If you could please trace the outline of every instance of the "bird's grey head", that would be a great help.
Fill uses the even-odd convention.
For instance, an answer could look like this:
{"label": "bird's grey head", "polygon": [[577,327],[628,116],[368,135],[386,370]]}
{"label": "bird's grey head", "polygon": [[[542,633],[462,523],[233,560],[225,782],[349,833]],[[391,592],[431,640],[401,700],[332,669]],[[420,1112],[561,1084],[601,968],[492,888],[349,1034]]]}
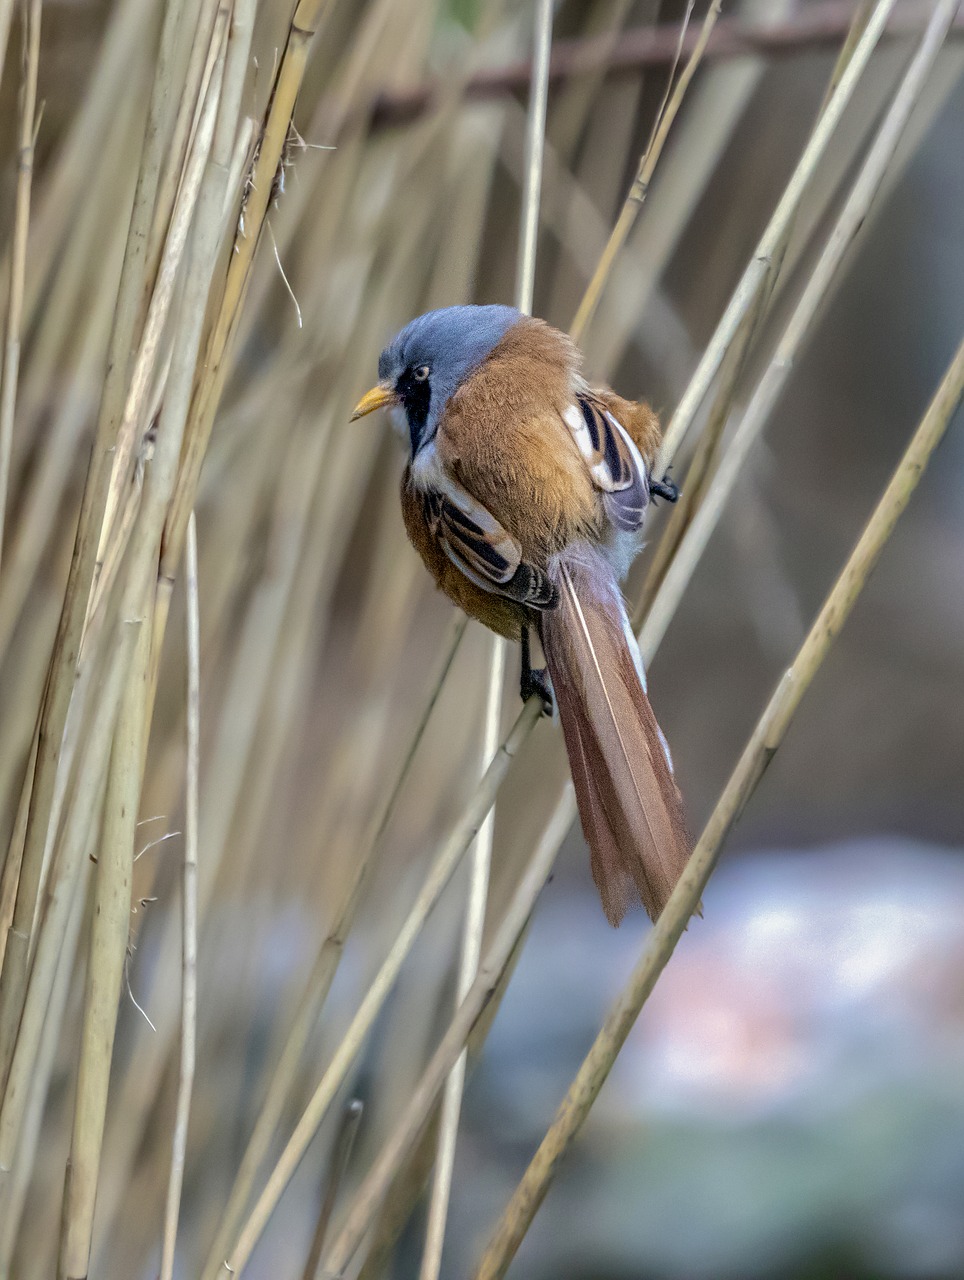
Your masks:
{"label": "bird's grey head", "polygon": [[481,364],[521,315],[515,308],[501,305],[462,305],[431,311],[416,318],[403,328],[381,354],[378,368],[380,383],[392,387],[405,413],[413,455],[436,434],[441,415],[450,398],[474,369]]}

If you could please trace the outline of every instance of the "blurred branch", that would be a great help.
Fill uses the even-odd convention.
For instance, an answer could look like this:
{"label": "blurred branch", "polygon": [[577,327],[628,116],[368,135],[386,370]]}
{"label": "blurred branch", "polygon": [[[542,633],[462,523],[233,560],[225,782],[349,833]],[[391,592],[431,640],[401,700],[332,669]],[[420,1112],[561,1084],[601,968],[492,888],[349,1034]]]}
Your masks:
{"label": "blurred branch", "polygon": [[[739,17],[723,17],[717,23],[703,56],[710,61],[752,56],[783,57],[836,46],[846,37],[857,6],[848,0],[822,0],[779,22],[750,21]],[[701,36],[697,30],[682,33],[682,24],[662,24],[625,31],[615,46],[609,35],[555,41],[550,62],[549,83],[554,87],[574,77],[603,69],[608,76],[628,75],[649,69],[672,66],[678,51],[691,56]],[[373,129],[405,125],[438,108],[441,90],[432,83],[375,95],[370,108],[370,122]],[[503,67],[484,70],[469,79],[465,87],[466,101],[488,101],[524,90],[531,80],[531,61],[519,60]],[[915,0],[897,6],[888,23],[885,35],[893,39],[919,33],[928,8]],[[951,34],[964,37],[964,13],[953,22]]]}

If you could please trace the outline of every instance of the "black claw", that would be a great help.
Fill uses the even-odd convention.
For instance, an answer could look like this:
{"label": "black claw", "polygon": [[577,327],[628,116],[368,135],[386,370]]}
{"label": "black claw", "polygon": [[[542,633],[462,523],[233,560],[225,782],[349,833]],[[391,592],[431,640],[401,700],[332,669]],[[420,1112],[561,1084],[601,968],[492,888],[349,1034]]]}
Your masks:
{"label": "black claw", "polygon": [[680,494],[680,490],[674,482],[670,480],[667,473],[661,481],[649,480],[649,492],[651,497],[661,497],[671,503],[675,503],[678,499]]}
{"label": "black claw", "polygon": [[528,672],[523,672],[520,684],[521,699],[525,702],[534,694],[540,698],[544,715],[551,717],[554,713],[554,701],[551,683],[546,669],[534,669],[530,668]]}
{"label": "black claw", "polygon": [[520,693],[524,703],[534,694],[538,695],[541,701],[544,714],[551,717],[553,713],[554,703],[551,685],[546,669],[533,669],[530,658],[530,647],[529,626],[523,625],[521,637],[522,659],[521,668]]}

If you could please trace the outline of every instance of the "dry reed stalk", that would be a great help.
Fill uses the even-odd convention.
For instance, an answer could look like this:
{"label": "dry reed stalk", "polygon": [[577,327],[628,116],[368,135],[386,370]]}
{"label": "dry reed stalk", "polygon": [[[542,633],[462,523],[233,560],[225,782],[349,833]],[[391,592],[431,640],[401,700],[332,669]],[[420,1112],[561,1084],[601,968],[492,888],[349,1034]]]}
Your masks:
{"label": "dry reed stalk", "polygon": [[[29,798],[22,850],[8,850],[8,856],[22,863],[16,901],[0,976],[0,1082],[6,1079],[23,1001],[31,939],[52,816],[62,741],[72,694],[103,520],[107,508],[114,457],[125,423],[143,402],[149,370],[142,360],[139,397],[126,395],[130,351],[135,344],[135,328],[142,290],[142,257],[160,156],[145,144],[135,194],[109,348],[108,364],[66,590],[38,723],[39,748],[34,769],[23,783]],[[159,65],[151,100],[165,97],[169,69]],[[157,295],[170,289],[158,280]],[[188,191],[182,208],[194,200]]]}
{"label": "dry reed stalk", "polygon": [[172,1143],[171,1169],[165,1208],[160,1280],[173,1280],[174,1259],[196,1058],[197,1010],[197,915],[198,841],[200,733],[200,632],[196,519],[192,513],[188,523],[185,560],[185,586],[187,602],[186,637],[186,706],[185,823],[182,883],[182,1011],[180,1063],[176,1117]]}
{"label": "dry reed stalk", "polygon": [[[661,640],[749,454],[787,380],[795,358],[809,332],[849,246],[861,228],[945,36],[958,5],[951,0],[937,3],[919,46],[904,75],[824,249],[811,274],[767,368],[748,405],[702,503],[687,530],[657,592],[639,636],[644,659],[648,659]],[[870,20],[822,118],[826,121],[832,105],[856,62],[860,46],[870,36],[878,9]],[[672,446],[672,427],[683,414],[677,409],[664,442],[664,450]],[[818,122],[813,138],[819,134],[822,122]],[[772,248],[780,248],[780,239],[776,239]]]}
{"label": "dry reed stalk", "polygon": [[[442,677],[453,659],[465,625],[456,627],[443,655],[442,668],[402,765],[401,773],[369,834],[361,840],[364,852],[317,957],[236,1176],[217,1236],[208,1257],[204,1275],[219,1269],[251,1192],[253,1182],[276,1128],[312,1027],[316,1022],[339,961],[344,942],[359,905],[361,887],[409,769],[442,682]],[[341,481],[333,477],[332,490],[339,494],[349,512],[354,503],[348,481],[359,474],[359,446],[338,436],[335,455],[351,467]],[[307,619],[309,601],[318,599],[320,567],[313,569],[303,556],[300,573],[306,584],[291,594]],[[311,649],[303,640],[303,624],[295,622],[290,631],[291,649],[300,656]],[[318,552],[330,558],[331,532],[313,540]],[[280,737],[289,732],[285,715],[278,715],[274,722]],[[231,759],[237,758],[237,730],[227,737]],[[333,506],[329,516],[334,519],[333,531],[348,529],[348,519],[339,521]],[[269,612],[272,620],[280,620],[285,611],[273,607]],[[407,249],[398,245],[398,260],[404,261]],[[230,814],[234,803],[228,803],[223,811]],[[304,462],[299,462],[299,475],[304,475]],[[415,235],[421,235],[418,225],[413,228]]]}
{"label": "dry reed stalk", "polygon": [[323,1262],[322,1280],[331,1280],[342,1275],[380,1210],[393,1177],[415,1145],[430,1116],[447,1077],[462,1054],[468,1038],[498,990],[503,971],[510,962],[537,899],[551,871],[558,848],[571,824],[574,799],[570,784],[566,786],[570,805],[550,822],[526,866],[507,909],[493,937],[477,975],[419,1081],[390,1138],[356,1192],[339,1232]]}
{"label": "dry reed stalk", "polygon": [[345,1109],[339,1130],[333,1147],[328,1178],[309,1252],[301,1280],[316,1280],[324,1242],[342,1181],[346,1172],[363,1110],[363,1103],[354,1098]]}
{"label": "dry reed stalk", "polygon": [[187,523],[227,371],[227,357],[249,282],[251,269],[272,194],[276,174],[283,157],[296,98],[300,88],[315,27],[325,0],[299,0],[292,18],[285,47],[275,76],[257,154],[249,179],[244,212],[244,230],[238,232],[230,258],[217,317],[206,338],[201,366],[205,374],[195,390],[181,467],[181,478],[164,535],[161,576],[172,578],[179,558]]}
{"label": "dry reed stalk", "polygon": [[[704,19],[699,36],[687,64],[670,94],[669,89],[657,116],[651,141],[640,161],[636,177],[570,327],[570,332],[575,342],[579,343],[593,316],[615,261],[626,241],[646,198],[656,166],[684,96],[702,58],[721,10],[721,0],[712,0]],[[689,4],[680,31],[677,59],[682,49],[692,8]]]}
{"label": "dry reed stalk", "polygon": [[512,760],[541,713],[537,698],[532,698],[522,710],[512,730],[487,769],[469,806],[440,850],[403,925],[310,1100],[218,1274],[226,1276],[240,1273],[283,1191],[342,1084],[433,906],[478,832]]}
{"label": "dry reed stalk", "polygon": [[[22,1133],[9,1186],[5,1190],[0,1218],[0,1276],[5,1280],[17,1275],[13,1263],[30,1181],[33,1174],[50,1079],[54,1070],[71,988],[71,980],[75,973],[74,958],[89,899],[85,876],[82,872],[82,884],[70,911],[51,996],[48,1014],[42,1033],[36,1069],[29,1085],[30,1094],[26,1106]],[[20,1249],[25,1259],[34,1256],[28,1249]],[[46,1235],[50,1235],[49,1220],[42,1224]]]}
{"label": "dry reed stalk", "polygon": [[665,431],[656,469],[657,475],[665,471],[690,427],[743,320],[761,291],[769,274],[773,255],[794,217],[816,169],[837,129],[843,114],[879,40],[895,0],[879,0],[803,151],[780,200],[722,316],[691,380]]}
{"label": "dry reed stalk", "polygon": [[[78,326],[70,350],[63,353],[61,370],[66,380],[77,388],[76,394],[64,398],[56,408],[43,453],[37,466],[20,488],[20,508],[17,522],[11,530],[3,574],[0,580],[0,660],[7,653],[12,634],[37,577],[40,563],[51,539],[50,511],[60,509],[78,457],[83,446],[83,435],[91,413],[90,397],[80,390],[86,375],[105,354],[114,302],[109,288],[100,289],[92,301],[85,325]],[[39,410],[27,406],[28,386],[23,384],[24,421],[35,421]],[[29,371],[32,376],[37,366],[37,351],[34,347]],[[110,280],[116,278],[111,263],[104,270]]]}
{"label": "dry reed stalk", "polygon": [[[19,107],[18,155],[13,234],[10,252],[9,280],[2,366],[0,373],[0,568],[2,564],[8,487],[20,360],[21,331],[32,181],[34,164],[35,120],[41,20],[41,0],[30,0],[24,7],[23,60]],[[6,34],[3,29],[4,19],[0,12],[0,70],[2,70]]]}
{"label": "dry reed stalk", "polygon": [[562,1157],[581,1127],[637,1017],[699,903],[722,846],[784,738],[798,706],[844,624],[943,435],[964,391],[964,347],[962,343],[885,491],[794,660],[773,693],[723,791],[684,872],[662,914],[649,935],[642,956],[607,1018],[490,1240],[476,1273],[476,1280],[500,1280],[547,1192]]}
{"label": "dry reed stalk", "polygon": [[145,686],[148,673],[150,632],[142,623],[137,629],[137,649],[125,683],[111,750],[104,806],[103,832],[99,845],[86,981],[85,1003],[70,1150],[65,1181],[58,1274],[62,1280],[83,1280],[88,1275],[91,1238],[116,1020],[128,940],[135,831],[146,726]]}
{"label": "dry reed stalk", "polygon": [[[731,345],[720,365],[719,383],[713,403],[700,434],[677,501],[649,561],[642,596],[634,620],[637,630],[652,607],[652,602],[696,510],[701,504],[718,462],[724,429],[733,407],[738,384],[754,347],[780,275],[788,245],[796,223],[795,210],[782,228],[771,255],[771,271],[763,286],[739,324]],[[873,0],[860,0],[835,64],[817,116],[819,122],[865,30],[873,9]]]}
{"label": "dry reed stalk", "polygon": [[[531,314],[534,292],[548,92],[548,70],[552,37],[552,0],[535,0],[534,56],[526,134],[525,177],[522,201],[516,280],[516,305],[522,313]],[[440,1273],[467,1060],[463,1052],[447,1080],[441,1106],[436,1161],[429,1201],[426,1235],[420,1267],[420,1280],[436,1280]],[[495,828],[494,805],[486,816],[472,849],[469,867],[469,885],[457,979],[456,1004],[460,1003],[475,978],[481,956]],[[490,654],[483,733],[482,759],[486,764],[496,756],[501,734],[501,718],[508,643],[498,635],[488,639]]]}
{"label": "dry reed stalk", "polygon": [[[156,0],[125,0],[112,10],[97,62],[91,69],[87,90],[55,157],[51,160],[39,190],[31,236],[31,274],[25,302],[25,314],[28,326],[38,319],[37,306],[47,294],[59,252],[78,233],[73,220],[93,189],[116,194],[116,185],[107,177],[117,159],[117,151],[109,145],[115,122],[129,112],[135,122],[144,119],[138,93],[149,55]],[[153,188],[148,177],[153,165],[151,156],[145,154],[143,168],[148,185],[141,188],[145,204],[153,203]],[[159,61],[153,83],[163,82],[170,73]],[[44,305],[43,324],[57,319]],[[130,249],[139,253],[140,245]],[[88,249],[96,242],[92,237]]]}
{"label": "dry reed stalk", "polygon": [[[42,921],[0,1117],[0,1165],[15,1151],[22,1121],[24,1097],[23,1079],[33,1069],[63,929],[53,908],[58,893],[76,882],[77,865],[92,815],[87,808],[97,787],[80,779],[100,777],[100,762],[112,735],[114,715],[123,695],[125,723],[136,714],[145,725],[148,718],[149,679],[141,679],[148,666],[128,681],[134,638],[149,624],[153,594],[153,574],[164,518],[173,487],[183,425],[175,420],[178,367],[189,356],[190,324],[178,329],[168,397],[159,424],[153,463],[147,470],[140,507],[133,525],[124,584],[106,660],[109,673],[93,714],[98,736],[85,738],[70,817],[69,836],[53,865],[54,887]],[[106,1064],[92,1055],[103,1052],[103,1040],[93,1034],[98,1016],[96,1002],[88,1002],[88,1020],[91,1030],[84,1043],[91,1062],[85,1088],[79,1094],[74,1149],[66,1188],[60,1274],[71,1277],[86,1275],[93,1204],[102,1132],[114,1016],[107,1029]],[[129,800],[133,791],[139,793],[144,751],[141,745],[135,754],[125,751],[110,775],[118,777],[117,792],[109,782],[105,832],[121,844],[132,845],[137,803]],[[184,184],[185,203],[193,205],[212,141],[224,63],[225,12],[217,30],[220,52],[188,169],[190,181]],[[144,352],[158,346],[149,320],[135,368],[125,416],[128,422],[136,419],[148,385]],[[111,991],[118,939],[113,938],[92,955],[91,980],[101,982],[103,991]],[[168,277],[173,269],[169,260],[162,270],[155,298],[170,290]],[[198,282],[189,280],[181,305],[182,319],[190,319],[191,287]],[[121,970],[126,946],[126,917],[119,949]],[[185,235],[172,224],[172,240],[183,242]],[[141,700],[136,710],[128,704],[128,698]],[[201,239],[192,240],[192,258]],[[101,1076],[100,1097],[93,1082]]]}
{"label": "dry reed stalk", "polygon": [[[200,329],[214,257],[220,238],[223,197],[221,186],[226,177],[220,166],[208,164],[217,122],[230,117],[231,140],[237,120],[237,101],[233,115],[221,105],[221,80],[225,73],[225,45],[234,5],[221,3],[203,51],[211,70],[206,89],[202,117],[185,164],[146,311],[118,436],[97,559],[103,564],[109,549],[124,541],[119,535],[135,456],[145,430],[152,383],[189,233],[193,231],[185,279],[189,294],[179,310],[179,323],[188,317],[193,323],[185,333],[179,326],[173,348],[172,369],[167,378],[158,432],[163,429],[163,418],[184,417],[182,381],[193,374],[198,340],[193,331]],[[96,609],[100,584],[96,576],[90,614]]]}
{"label": "dry reed stalk", "polygon": [[319,950],[272,1074],[248,1142],[236,1173],[220,1225],[202,1273],[205,1277],[217,1275],[239,1226],[257,1177],[290,1097],[309,1040],[328,995],[361,900],[362,892],[413,764],[417,752],[467,626],[467,619],[461,616],[454,619],[419,719],[393,784],[367,838],[362,843],[363,852]]}

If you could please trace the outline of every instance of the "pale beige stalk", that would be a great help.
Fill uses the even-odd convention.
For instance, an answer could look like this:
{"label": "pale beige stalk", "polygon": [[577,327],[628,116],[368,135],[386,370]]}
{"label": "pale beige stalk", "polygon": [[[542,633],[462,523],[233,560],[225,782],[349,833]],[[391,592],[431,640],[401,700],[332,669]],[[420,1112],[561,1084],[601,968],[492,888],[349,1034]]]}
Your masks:
{"label": "pale beige stalk", "polygon": [[316,1280],[323,1246],[342,1182],[348,1165],[363,1110],[363,1103],[358,1099],[353,1099],[345,1109],[331,1155],[328,1179],[311,1244],[301,1280]]}
{"label": "pale beige stalk", "polygon": [[362,1046],[428,916],[478,832],[515,755],[542,711],[537,698],[530,698],[486,772],[470,804],[439,851],[425,881],[390,950],[285,1147],[218,1275],[228,1276],[240,1274],[275,1207]]}
{"label": "pale beige stalk", "polygon": [[321,1280],[330,1280],[343,1274],[381,1208],[394,1175],[413,1150],[435,1106],[439,1094],[451,1070],[464,1051],[465,1043],[498,989],[502,973],[510,961],[536,901],[550,873],[558,848],[571,824],[575,809],[574,792],[568,782],[563,796],[525,868],[473,984],[465,996],[410,1099],[399,1122],[358,1189],[339,1232],[324,1260]]}
{"label": "pale beige stalk", "polygon": [[196,519],[192,512],[187,529],[184,581],[187,601],[186,628],[186,706],[185,822],[182,885],[182,1009],[179,1081],[170,1175],[166,1200],[162,1245],[161,1280],[173,1280],[175,1250],[196,1059],[197,1019],[197,906],[200,731],[200,631]]}
{"label": "pale beige stalk", "polygon": [[962,343],[901,461],[792,664],[776,688],[723,791],[684,872],[648,938],[644,951],[571,1085],[563,1103],[500,1220],[476,1272],[475,1280],[501,1280],[553,1179],[557,1166],[583,1123],[635,1021],[699,903],[723,843],[784,738],[795,711],[841,629],[915,489],[957,406],[964,390],[964,347]]}
{"label": "pale beige stalk", "polygon": [[895,0],[879,0],[832,95],[806,145],[772,216],[665,431],[656,469],[657,474],[665,472],[690,427],[743,320],[768,277],[773,256],[796,213],[859,81],[882,34]]}
{"label": "pale beige stalk", "polygon": [[[578,344],[590,323],[616,259],[626,241],[644,202],[664,145],[690,83],[700,63],[721,10],[721,0],[713,0],[705,16],[696,45],[670,97],[664,101],[651,142],[641,159],[638,172],[592,278],[587,287],[570,329],[571,336]],[[689,17],[689,9],[679,37],[681,47]]]}
{"label": "pale beige stalk", "polygon": [[[793,366],[794,360],[812,328],[821,305],[853,239],[860,230],[949,28],[958,4],[945,0],[937,4],[916,52],[905,73],[821,255],[810,276],[766,370],[751,399],[699,509],[686,532],[656,594],[639,637],[644,660],[648,660],[662,638],[740,474],[754,442],[759,437]],[[873,30],[876,10],[812,138],[818,136],[838,94],[855,66],[860,47]],[[678,409],[667,435],[680,414]],[[772,247],[779,248],[779,237]]]}
{"label": "pale beige stalk", "polygon": [[[10,269],[2,367],[0,371],[0,569],[2,564],[6,510],[20,359],[21,332],[34,159],[36,101],[40,46],[41,0],[30,0],[23,8],[24,33],[23,70],[20,90],[17,176],[13,233],[10,254]],[[0,71],[2,71],[5,39],[4,18],[0,12]]]}
{"label": "pale beige stalk", "polygon": [[141,781],[146,706],[145,691],[150,645],[149,627],[139,624],[136,653],[126,680],[111,750],[104,807],[104,820],[95,875],[95,896],[87,967],[85,1003],[70,1150],[66,1171],[58,1274],[62,1280],[83,1280],[87,1275],[116,1020],[128,940],[135,830]]}
{"label": "pale beige stalk", "polygon": [[[516,307],[531,315],[534,292],[545,140],[549,62],[552,37],[552,0],[535,0],[534,47],[526,137],[524,181],[516,279]],[[425,1242],[419,1272],[420,1280],[436,1280],[440,1274],[467,1060],[463,1051],[449,1077],[442,1100],[435,1168],[430,1192]],[[460,1003],[475,977],[481,955],[495,828],[494,804],[484,821],[472,849],[469,867],[469,887],[457,977],[456,1004]],[[482,755],[485,764],[495,757],[500,741],[503,694],[507,661],[507,642],[500,636],[489,637],[490,650]]]}

